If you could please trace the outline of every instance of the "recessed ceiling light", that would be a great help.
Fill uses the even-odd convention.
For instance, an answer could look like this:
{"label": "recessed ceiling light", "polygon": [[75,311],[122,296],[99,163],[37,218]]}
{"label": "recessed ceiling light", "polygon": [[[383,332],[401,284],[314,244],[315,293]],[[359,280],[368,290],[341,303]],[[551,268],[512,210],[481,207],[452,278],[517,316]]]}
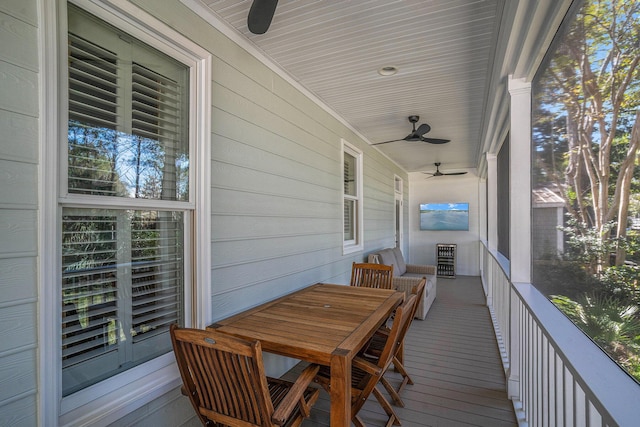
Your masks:
{"label": "recessed ceiling light", "polygon": [[387,66],[380,68],[378,71],[379,74],[383,76],[390,76],[395,74],[398,72],[398,68],[394,66]]}

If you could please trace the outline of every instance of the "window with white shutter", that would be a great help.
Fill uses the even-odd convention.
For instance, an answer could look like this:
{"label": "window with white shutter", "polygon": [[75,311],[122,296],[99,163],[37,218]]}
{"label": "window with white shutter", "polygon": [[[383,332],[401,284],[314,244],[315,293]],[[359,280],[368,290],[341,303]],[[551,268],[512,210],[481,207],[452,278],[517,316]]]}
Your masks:
{"label": "window with white shutter", "polygon": [[362,153],[354,147],[343,140],[343,254],[352,253],[363,249],[362,230]]}
{"label": "window with white shutter", "polygon": [[179,62],[69,4],[68,52],[69,100],[66,160],[62,168],[66,173],[61,209],[62,395],[67,396],[170,351],[169,325],[173,323],[184,324],[186,234],[191,233],[189,219],[193,210],[190,200],[189,166],[190,162],[188,120],[189,67]]}

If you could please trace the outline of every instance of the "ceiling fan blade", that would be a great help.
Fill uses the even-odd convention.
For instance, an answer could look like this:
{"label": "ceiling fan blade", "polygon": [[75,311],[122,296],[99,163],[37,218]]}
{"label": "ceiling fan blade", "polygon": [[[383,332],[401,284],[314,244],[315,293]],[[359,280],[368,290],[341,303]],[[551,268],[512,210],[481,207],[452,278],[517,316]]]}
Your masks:
{"label": "ceiling fan blade", "polygon": [[424,174],[431,175],[428,179],[433,177],[444,176],[459,175],[463,175],[467,173],[466,171],[462,172],[443,173],[439,170],[439,166],[441,165],[440,161],[433,164],[437,167],[435,172],[421,172]]}
{"label": "ceiling fan blade", "polygon": [[430,125],[424,123],[420,125],[415,132],[415,134],[422,135],[423,135],[429,132],[431,129]]}
{"label": "ceiling fan blade", "polygon": [[408,135],[404,138],[402,139],[405,141],[412,142],[416,142],[421,141],[422,136],[416,133],[413,133]]}
{"label": "ceiling fan blade", "polygon": [[378,145],[389,143],[393,142],[402,141],[402,139],[398,140],[391,140],[377,143],[369,144],[373,146]]}
{"label": "ceiling fan blade", "polygon": [[254,0],[251,6],[248,14],[247,23],[250,32],[256,34],[264,34],[268,30],[274,15],[278,0]]}
{"label": "ceiling fan blade", "polygon": [[421,141],[433,144],[444,144],[450,142],[450,140],[444,139],[433,138],[421,137],[420,139]]}
{"label": "ceiling fan blade", "polygon": [[421,124],[416,129],[416,124],[419,120],[419,116],[415,115],[413,116],[409,116],[409,120],[413,128],[412,132],[408,135],[401,139],[394,140],[371,144],[372,145],[377,145],[384,144],[392,142],[400,141],[415,142],[425,142],[433,144],[443,144],[451,141],[450,140],[434,138],[426,138],[421,136],[431,131],[431,126],[426,123]]}

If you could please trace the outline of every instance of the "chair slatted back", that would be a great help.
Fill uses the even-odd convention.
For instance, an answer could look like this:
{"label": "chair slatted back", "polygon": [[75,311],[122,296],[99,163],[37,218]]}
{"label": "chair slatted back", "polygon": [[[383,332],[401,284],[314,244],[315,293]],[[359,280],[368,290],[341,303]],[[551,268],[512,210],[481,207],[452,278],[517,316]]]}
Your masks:
{"label": "chair slatted back", "polygon": [[406,330],[406,326],[411,320],[411,313],[415,312],[414,307],[417,303],[417,296],[412,294],[403,304],[396,309],[393,324],[389,332],[387,340],[381,353],[375,361],[375,363],[380,369],[379,375],[365,375],[362,382],[360,384],[359,397],[352,402],[352,414],[357,414],[370,394],[371,394],[384,373],[388,368],[392,362],[398,348],[402,341],[401,332]]}
{"label": "chair slatted back", "polygon": [[377,365],[386,370],[389,366],[398,349],[401,344],[412,320],[411,314],[415,312],[415,307],[417,304],[417,296],[413,293],[407,299],[395,312],[392,326],[386,343],[379,357]]}
{"label": "chair slatted back", "polygon": [[[426,279],[424,276],[419,283],[415,286],[412,289],[412,294],[416,295],[417,299],[417,301],[414,308],[414,312],[411,315],[410,319],[414,319],[416,313],[421,300],[422,302],[423,300],[424,294],[426,287]],[[412,324],[410,320],[409,325]]]}
{"label": "chair slatted back", "polygon": [[207,425],[207,419],[226,425],[271,426],[271,417],[274,411],[263,364],[261,346],[258,341],[250,342],[212,331],[176,327],[172,324],[171,335],[176,358],[187,393],[203,424]]}
{"label": "chair slatted back", "polygon": [[369,263],[354,263],[352,265],[352,272],[350,284],[352,286],[369,287],[374,288],[393,289],[393,265],[389,265]]}
{"label": "chair slatted back", "polygon": [[[411,294],[415,299],[415,304],[413,304],[413,310],[409,315],[407,320],[401,325],[401,329],[398,336],[398,342],[401,344],[396,348],[396,352],[392,360],[392,362],[398,372],[402,375],[403,379],[399,386],[395,389],[383,376],[380,381],[386,389],[396,405],[404,407],[404,403],[399,394],[404,387],[408,384],[414,384],[403,364],[403,355],[404,339],[409,328],[412,323],[419,304],[423,297],[426,286],[426,278],[422,278],[420,282],[412,288]],[[363,353],[374,357],[380,355],[385,345],[383,338],[389,330],[385,329],[381,334],[374,336],[365,349],[363,349]]]}

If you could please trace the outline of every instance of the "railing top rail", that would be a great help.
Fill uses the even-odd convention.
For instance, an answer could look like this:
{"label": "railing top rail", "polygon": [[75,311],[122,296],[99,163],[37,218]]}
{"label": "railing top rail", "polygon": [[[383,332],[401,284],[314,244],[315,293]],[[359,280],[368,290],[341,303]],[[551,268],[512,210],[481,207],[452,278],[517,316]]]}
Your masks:
{"label": "railing top rail", "polygon": [[563,362],[583,391],[588,399],[602,415],[608,416],[620,426],[635,425],[640,418],[640,385],[622,369],[584,333],[576,326],[539,291],[531,283],[516,283],[511,286]]}
{"label": "railing top rail", "polygon": [[508,280],[510,277],[510,260],[501,253],[496,250],[492,250],[488,245],[486,241],[481,239],[481,243],[485,248],[486,252],[493,258],[500,267],[503,273]]}

